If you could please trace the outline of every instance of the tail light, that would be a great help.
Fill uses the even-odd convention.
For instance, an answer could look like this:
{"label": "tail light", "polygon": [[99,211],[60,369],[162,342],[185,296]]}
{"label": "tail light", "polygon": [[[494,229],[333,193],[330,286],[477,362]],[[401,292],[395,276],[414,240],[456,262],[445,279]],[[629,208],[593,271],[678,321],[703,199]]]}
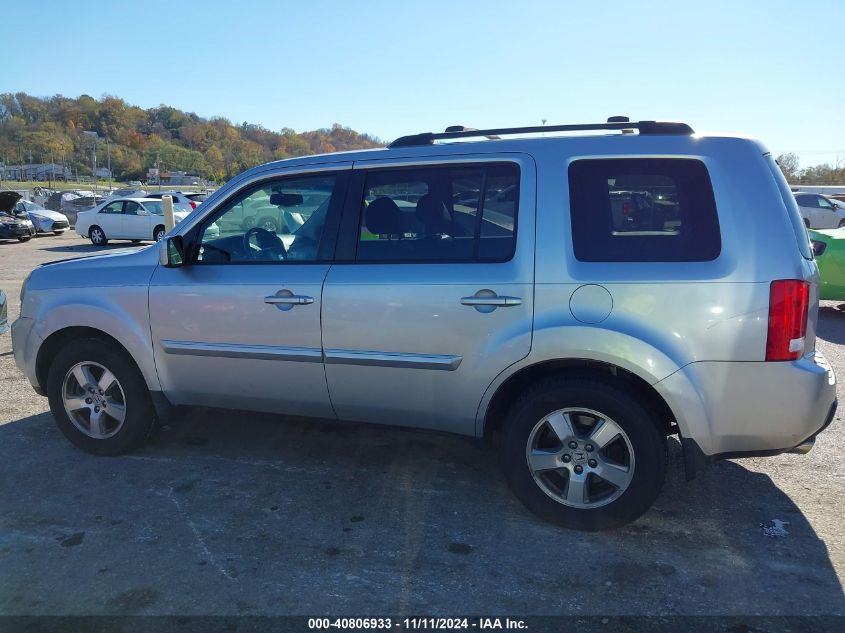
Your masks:
{"label": "tail light", "polygon": [[197,205],[196,201],[190,200],[189,199],[189,203],[192,209],[196,209]]}
{"label": "tail light", "polygon": [[629,215],[631,210],[631,204],[625,201],[622,205],[622,211],[623,215]]}
{"label": "tail light", "polygon": [[766,353],[766,361],[785,361],[799,359],[804,351],[809,305],[809,283],[801,280],[775,280],[770,285],[770,299]]}

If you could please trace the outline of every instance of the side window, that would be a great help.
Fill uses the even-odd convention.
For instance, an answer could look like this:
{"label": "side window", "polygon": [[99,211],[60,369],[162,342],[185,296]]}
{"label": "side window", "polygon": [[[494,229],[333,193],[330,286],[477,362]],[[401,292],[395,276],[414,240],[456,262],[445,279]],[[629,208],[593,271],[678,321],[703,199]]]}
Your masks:
{"label": "side window", "polygon": [[241,192],[205,222],[200,231],[196,256],[196,262],[219,264],[223,263],[288,262],[317,261],[320,244],[324,237],[324,229],[337,178],[334,174],[295,177],[269,181]]}
{"label": "side window", "polygon": [[570,200],[572,235],[575,256],[579,261],[610,262],[618,261],[655,262],[708,261],[717,258],[721,250],[721,238],[712,185],[705,165],[700,161],[688,159],[586,159],[574,161],[569,168]]}
{"label": "side window", "polygon": [[357,261],[384,262],[445,262],[504,261],[513,257],[520,171],[517,165],[422,167],[372,171],[366,176],[356,257]]}
{"label": "side window", "polygon": [[819,207],[827,209],[833,209],[834,205],[830,201],[825,198],[821,196],[816,196],[816,200]]}
{"label": "side window", "polygon": [[124,209],[123,211],[125,215],[138,215],[138,211],[142,208],[137,202],[131,201],[126,201],[124,204]]}
{"label": "side window", "polygon": [[102,210],[101,208],[100,213],[111,214],[121,214],[123,207],[123,201],[116,201],[106,205]]}

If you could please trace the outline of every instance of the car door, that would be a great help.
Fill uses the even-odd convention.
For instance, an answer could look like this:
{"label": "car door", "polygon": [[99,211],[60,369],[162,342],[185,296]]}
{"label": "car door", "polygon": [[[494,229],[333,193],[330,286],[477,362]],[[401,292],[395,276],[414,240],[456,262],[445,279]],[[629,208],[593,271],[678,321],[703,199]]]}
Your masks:
{"label": "car door", "polygon": [[124,201],[120,200],[109,203],[103,207],[91,220],[91,225],[98,225],[104,232],[108,239],[119,238],[125,237],[123,227],[123,213]]}
{"label": "car door", "polygon": [[836,207],[826,198],[820,195],[815,196],[819,211],[819,215],[823,224],[823,228],[837,228],[842,217],[837,211]]}
{"label": "car door", "polygon": [[[255,177],[208,211],[198,225],[186,230],[186,265],[176,268],[158,267],[152,278],[149,297],[150,320],[157,370],[165,393],[173,403],[201,405],[333,418],[323,365],[320,323],[322,285],[330,266],[340,212],[351,163],[339,163],[330,169],[293,171]],[[230,213],[239,213],[244,202],[259,198],[278,205],[297,205],[308,219],[295,233],[280,235],[255,227],[248,229],[226,219]],[[323,191],[325,204],[306,208],[303,196],[290,191]],[[205,233],[213,223],[220,229]]]}
{"label": "car door", "polygon": [[136,201],[128,200],[124,202],[123,219],[123,236],[130,239],[149,240],[153,238],[153,231],[151,226],[151,217],[149,211]]}
{"label": "car door", "polygon": [[[323,288],[323,340],[327,380],[334,408],[339,418],[474,434],[476,412],[485,390],[502,370],[529,354],[532,330],[535,190],[535,165],[526,155],[508,154],[435,162],[420,166],[401,161],[385,167],[381,161],[356,161],[336,257]],[[509,204],[496,198],[509,186],[519,189]]]}

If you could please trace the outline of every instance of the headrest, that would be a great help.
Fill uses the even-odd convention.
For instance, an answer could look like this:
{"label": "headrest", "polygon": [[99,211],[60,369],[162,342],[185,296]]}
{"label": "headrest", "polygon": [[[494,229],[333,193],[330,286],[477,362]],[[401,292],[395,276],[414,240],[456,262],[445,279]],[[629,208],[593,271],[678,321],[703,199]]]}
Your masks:
{"label": "headrest", "polygon": [[426,194],[418,200],[416,208],[416,217],[426,228],[428,235],[439,234],[449,234],[452,229],[452,219],[444,202],[437,196],[430,194]]}
{"label": "headrest", "polygon": [[371,202],[367,207],[365,213],[366,227],[371,233],[381,235],[396,235],[404,233],[404,229],[402,219],[402,213],[397,204],[390,197],[380,197]]}

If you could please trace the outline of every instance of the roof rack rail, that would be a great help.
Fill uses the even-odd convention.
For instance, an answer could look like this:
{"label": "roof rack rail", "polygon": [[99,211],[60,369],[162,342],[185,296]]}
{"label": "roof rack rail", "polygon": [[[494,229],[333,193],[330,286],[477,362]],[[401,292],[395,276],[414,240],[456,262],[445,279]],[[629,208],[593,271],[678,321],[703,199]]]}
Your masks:
{"label": "roof rack rail", "polygon": [[400,137],[389,144],[389,148],[429,145],[433,144],[435,140],[480,137],[499,137],[503,135],[554,132],[601,130],[620,130],[637,129],[641,135],[690,135],[694,133],[693,129],[687,124],[679,122],[649,121],[629,122],[626,117],[611,117],[606,123],[539,126],[487,129],[478,130],[461,126],[451,126],[441,133],[427,132]]}

